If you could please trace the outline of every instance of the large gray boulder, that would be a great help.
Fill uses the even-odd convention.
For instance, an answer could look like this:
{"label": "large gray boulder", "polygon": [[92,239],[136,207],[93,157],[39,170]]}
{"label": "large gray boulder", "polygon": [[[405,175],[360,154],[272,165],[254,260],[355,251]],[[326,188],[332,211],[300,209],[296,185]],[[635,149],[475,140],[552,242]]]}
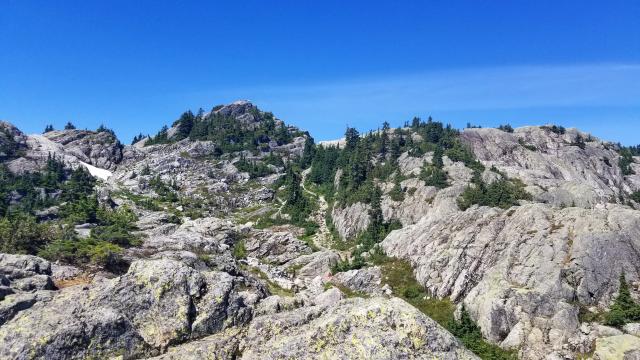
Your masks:
{"label": "large gray boulder", "polygon": [[55,143],[62,145],[66,154],[73,156],[79,160],[99,168],[111,170],[115,169],[117,165],[123,158],[122,145],[114,135],[109,132],[105,131],[98,132],[85,130],[64,130],[45,133],[44,136]]}
{"label": "large gray boulder", "polygon": [[286,231],[275,231],[266,230],[262,231],[257,231],[251,234],[245,241],[245,246],[248,256],[257,258],[267,263],[277,265],[281,265],[301,256],[310,254],[312,250],[306,243],[298,239],[292,234]]}
{"label": "large gray boulder", "polygon": [[135,261],[127,273],[120,277],[94,284],[89,287],[76,286],[63,289],[47,302],[38,302],[29,309],[22,312],[0,327],[0,357],[16,359],[32,359],[39,358],[56,359],[103,358],[119,355],[129,358],[158,354],[169,346],[217,332],[225,328],[246,323],[250,318],[252,310],[245,303],[246,294],[239,292],[238,288],[243,281],[224,272],[210,271],[198,271],[180,262],[166,259]]}
{"label": "large gray boulder", "polygon": [[343,300],[332,306],[314,306],[301,308],[291,311],[257,317],[250,324],[246,335],[241,343],[242,359],[309,359],[316,358],[339,359],[395,359],[404,358],[427,359],[478,359],[475,355],[464,348],[458,340],[432,320],[399,298],[390,299],[378,298],[363,299],[354,298]]}

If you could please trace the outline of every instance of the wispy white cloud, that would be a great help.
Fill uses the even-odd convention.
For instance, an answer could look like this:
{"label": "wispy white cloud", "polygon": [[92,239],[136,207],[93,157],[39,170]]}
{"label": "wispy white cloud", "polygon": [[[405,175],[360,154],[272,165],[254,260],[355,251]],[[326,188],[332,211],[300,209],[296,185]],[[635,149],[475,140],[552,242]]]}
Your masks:
{"label": "wispy white cloud", "polygon": [[[367,129],[376,126],[385,119],[397,124],[415,115],[477,113],[486,115],[515,113],[516,109],[547,109],[558,108],[578,110],[597,107],[624,108],[640,108],[640,64],[594,64],[590,65],[540,66],[520,66],[450,70],[376,77],[333,80],[319,83],[300,83],[230,89],[217,93],[206,93],[207,99],[223,99],[248,98],[288,121],[298,124],[323,138],[332,137],[342,132],[345,124]],[[456,123],[456,119],[442,119],[447,122]],[[556,119],[540,119],[543,123]],[[545,110],[545,116],[554,113]]]}
{"label": "wispy white cloud", "polygon": [[257,101],[272,102],[298,106],[308,105],[319,110],[324,107],[333,108],[338,106],[360,104],[368,107],[388,104],[414,106],[428,105],[432,110],[457,110],[510,108],[548,106],[640,106],[640,64],[601,64],[597,65],[554,66],[529,66],[441,71],[363,79],[347,79],[315,84],[297,84],[239,89],[231,92],[251,94]]}

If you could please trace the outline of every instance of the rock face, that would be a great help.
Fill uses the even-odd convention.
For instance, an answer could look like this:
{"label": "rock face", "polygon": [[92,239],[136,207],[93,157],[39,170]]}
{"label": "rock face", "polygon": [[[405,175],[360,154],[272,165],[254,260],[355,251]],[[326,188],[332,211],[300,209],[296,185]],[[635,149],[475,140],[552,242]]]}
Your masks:
{"label": "rock face", "polygon": [[[619,273],[623,270],[632,282],[638,281],[640,275],[637,270],[637,252],[640,247],[640,213],[617,204],[599,205],[592,209],[574,208],[554,209],[542,204],[529,204],[507,210],[473,207],[464,212],[430,212],[416,224],[391,233],[382,244],[388,255],[409,259],[415,267],[416,276],[436,297],[450,297],[455,301],[463,301],[487,338],[506,347],[521,348],[525,358],[539,358],[550,352],[576,351],[585,343],[577,340],[580,336],[578,318],[579,305],[606,308],[617,290]],[[573,349],[567,349],[565,343],[581,343]]]}
{"label": "rock face", "polygon": [[[638,284],[637,257],[639,224],[637,211],[624,206],[608,204],[612,199],[637,189],[637,175],[623,177],[619,172],[617,153],[605,143],[597,141],[587,142],[584,150],[570,144],[577,132],[567,131],[567,139],[559,138],[544,146],[536,141],[541,153],[523,147],[517,137],[528,139],[545,138],[547,130],[535,128],[516,131],[515,135],[489,129],[466,130],[463,139],[472,146],[486,167],[494,166],[509,177],[521,179],[538,204],[529,204],[507,210],[474,207],[464,212],[459,211],[455,201],[468,182],[465,175],[452,172],[455,164],[446,165],[451,187],[438,191],[426,187],[417,179],[408,179],[402,182],[403,189],[416,189],[400,203],[384,197],[382,207],[385,219],[397,219],[409,227],[392,233],[382,244],[388,255],[409,259],[415,267],[417,277],[434,295],[464,302],[488,339],[506,348],[519,348],[524,359],[536,359],[548,356],[566,356],[593,351],[596,340],[605,344],[614,340],[611,334],[580,331],[578,317],[579,307],[596,307],[600,311],[607,309],[617,290],[619,273],[624,270],[633,284]],[[334,211],[334,223],[340,226],[364,214],[345,213],[344,219],[335,219],[341,213]],[[503,145],[502,137],[515,137],[511,142],[515,149],[499,151],[494,148]],[[552,146],[557,147],[560,155],[550,154]],[[411,167],[406,165],[404,171],[411,174]],[[628,346],[630,357],[635,347]],[[571,205],[579,207],[557,208]]]}
{"label": "rock face", "polygon": [[[581,307],[606,311],[617,291],[619,272],[624,271],[633,285],[632,290],[637,296],[640,274],[637,269],[640,230],[639,213],[627,196],[640,188],[640,172],[624,176],[618,163],[620,158],[617,145],[601,141],[575,129],[554,132],[550,127],[524,127],[511,133],[493,129],[465,129],[461,135],[462,142],[471,149],[486,169],[481,175],[487,184],[504,177],[521,180],[533,200],[507,210],[476,206],[461,212],[456,201],[471,181],[472,172],[462,164],[443,158],[449,186],[440,190],[427,186],[417,177],[423,164],[431,162],[431,153],[418,158],[403,153],[397,161],[404,177],[400,184],[404,194],[402,201],[394,201],[388,194],[394,183],[378,183],[384,193],[381,206],[385,220],[398,220],[406,227],[391,233],[382,244],[387,255],[409,259],[415,269],[416,277],[434,296],[448,297],[457,302],[463,302],[488,339],[506,348],[519,348],[522,358],[535,359],[551,356],[570,357],[577,353],[591,352],[596,339],[608,338],[611,334],[579,331],[578,314]],[[343,208],[333,208],[333,222],[341,237],[353,237],[367,227],[368,211],[363,203]],[[633,162],[630,167],[635,170],[639,166]]]}
{"label": "rock face", "polygon": [[366,204],[360,203],[356,203],[344,208],[333,207],[332,214],[333,223],[340,236],[343,238],[351,238],[355,236],[366,229],[370,221],[368,212],[370,207]]}
{"label": "rock face", "polygon": [[475,355],[463,348],[459,342],[436,323],[414,308],[400,299],[370,298],[372,299],[350,299],[344,300],[331,307],[314,306],[277,314],[258,317],[251,323],[241,346],[243,359],[304,359],[317,358],[338,359],[361,358],[391,359],[406,358],[476,359]]}
{"label": "rock face", "polygon": [[[495,129],[466,129],[462,134],[462,140],[471,147],[478,159],[488,167],[493,165],[510,177],[519,179],[529,186],[528,190],[540,201],[555,205],[591,207],[596,204],[614,201],[620,193],[629,193],[639,187],[637,177],[624,178],[618,165],[619,155],[616,151],[617,147],[610,143],[603,142],[575,129],[567,129],[564,134],[555,133],[544,127],[524,127],[516,129],[514,133],[509,133]],[[577,137],[584,140],[579,147]]]}
{"label": "rock face", "polygon": [[612,359],[635,360],[640,358],[640,338],[629,335],[619,335],[597,340],[596,349],[593,355],[593,359],[599,360]]}
{"label": "rock face", "polygon": [[10,320],[20,312],[29,308],[39,301],[44,300],[48,300],[52,295],[51,290],[55,289],[51,276],[52,274],[51,265],[48,261],[34,256],[26,255],[22,255],[0,254],[0,326]]}
{"label": "rock face", "polygon": [[114,170],[123,157],[122,146],[115,136],[108,132],[96,132],[84,130],[63,130],[49,132],[44,135],[35,134],[24,137],[24,150],[19,154],[20,156],[8,162],[7,166],[13,173],[21,173],[38,171],[44,167],[48,158],[53,156],[73,167],[81,166],[81,162],[98,168]]}
{"label": "rock face", "polygon": [[112,133],[105,131],[98,132],[83,130],[65,130],[48,132],[43,136],[54,142],[63,146],[66,154],[74,156],[79,160],[99,168],[113,170],[123,157],[123,146]]}
{"label": "rock face", "polygon": [[366,294],[381,295],[383,294],[381,285],[382,279],[382,275],[379,267],[376,266],[363,269],[351,270],[345,272],[339,273],[332,277],[332,282],[342,285],[354,291]]}
{"label": "rock face", "polygon": [[174,260],[150,260],[134,262],[126,275],[91,286],[87,290],[79,286],[66,288],[46,303],[38,303],[28,310],[22,312],[0,328],[0,352],[4,358],[23,359],[43,358],[58,359],[95,357],[103,358],[120,354],[127,358],[156,354],[170,345],[216,332],[226,327],[243,324],[250,318],[251,309],[246,306],[237,288],[241,281],[226,273],[210,271],[201,272]]}

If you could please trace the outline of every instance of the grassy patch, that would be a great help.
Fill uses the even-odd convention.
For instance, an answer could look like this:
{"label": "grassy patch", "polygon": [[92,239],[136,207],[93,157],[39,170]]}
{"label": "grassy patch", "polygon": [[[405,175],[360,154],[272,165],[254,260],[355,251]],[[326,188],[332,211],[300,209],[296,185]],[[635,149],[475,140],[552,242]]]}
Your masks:
{"label": "grassy patch", "polygon": [[448,299],[437,299],[429,296],[424,288],[418,283],[413,274],[413,270],[409,262],[395,259],[388,258],[379,262],[381,267],[383,283],[389,284],[393,290],[394,294],[408,302],[417,308],[440,324],[446,326],[449,322],[453,320],[453,314],[456,306]]}
{"label": "grassy patch", "polygon": [[366,298],[370,297],[369,294],[363,293],[364,292],[355,291],[341,284],[334,283],[330,282],[324,284],[325,291],[333,287],[337,288],[339,290],[348,298],[360,297],[361,298]]}
{"label": "grassy patch", "polygon": [[246,250],[244,240],[239,240],[241,241],[236,242],[233,249],[233,256],[237,259],[245,259],[246,257]]}
{"label": "grassy patch", "polygon": [[408,261],[389,258],[384,259],[380,258],[377,262],[381,267],[383,283],[390,285],[395,295],[403,299],[430,317],[458,337],[467,348],[483,359],[499,360],[504,359],[517,359],[516,351],[508,351],[487,342],[483,339],[478,327],[466,315],[459,322],[454,319],[455,306],[449,299],[438,299],[430,296],[426,290],[419,284],[413,274],[413,269]]}

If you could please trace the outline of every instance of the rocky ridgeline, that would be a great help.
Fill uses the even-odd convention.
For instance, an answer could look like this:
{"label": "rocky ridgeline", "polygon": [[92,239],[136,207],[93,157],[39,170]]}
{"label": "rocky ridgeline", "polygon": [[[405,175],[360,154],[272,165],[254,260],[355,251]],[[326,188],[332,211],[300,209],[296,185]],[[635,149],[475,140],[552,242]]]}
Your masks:
{"label": "rocky ridgeline", "polygon": [[[435,296],[464,303],[487,339],[505,348],[519,349],[522,358],[571,358],[577,354],[593,353],[595,344],[606,347],[611,336],[622,336],[621,332],[601,325],[580,323],[578,314],[588,310],[595,313],[606,311],[617,293],[619,273],[624,272],[637,294],[640,284],[640,273],[637,268],[640,245],[640,214],[634,201],[620,200],[639,188],[640,175],[623,176],[618,165],[619,157],[616,145],[598,140],[572,128],[560,135],[546,127],[524,127],[511,133],[493,129],[465,129],[460,136],[486,168],[481,177],[488,183],[504,177],[521,180],[533,198],[509,209],[474,206],[463,212],[456,202],[471,180],[473,172],[462,164],[444,158],[444,169],[448,175],[450,186],[441,190],[427,186],[416,176],[425,162],[430,163],[431,153],[417,159],[404,154],[399,158],[399,167],[407,178],[400,183],[406,194],[402,201],[394,201],[388,194],[383,197],[382,208],[385,219],[398,219],[405,225],[404,229],[393,231],[381,245],[388,255],[409,260],[414,268],[417,279]],[[334,225],[342,236],[349,237],[364,231],[369,224],[368,205],[356,203],[344,208],[334,208],[332,214]],[[380,185],[388,193],[394,185],[389,183]],[[585,141],[579,145],[574,142],[578,135]],[[632,163],[632,169],[638,170],[638,164]]]}
{"label": "rocky ridgeline", "polygon": [[[267,208],[273,205],[275,193],[270,186],[282,173],[283,168],[272,167],[273,174],[252,180],[233,165],[241,158],[259,162],[265,153],[237,152],[215,157],[217,144],[210,141],[179,140],[157,145],[144,146],[144,140],[132,146],[123,146],[108,132],[65,130],[27,136],[10,126],[13,136],[10,146],[21,150],[10,154],[7,167],[17,173],[39,171],[51,154],[73,167],[87,164],[108,172],[109,176],[97,184],[100,201],[111,206],[128,205],[138,214],[137,231],[143,240],[140,245],[125,249],[124,258],[129,264],[127,272],[120,275],[98,269],[83,269],[57,264],[29,255],[0,255],[1,290],[0,313],[0,357],[16,359],[123,358],[259,358],[336,358],[357,356],[394,358],[407,356],[450,359],[475,358],[459,341],[432,320],[403,301],[386,295],[380,289],[380,279],[373,285],[366,276],[346,278],[342,282],[371,292],[374,297],[349,299],[344,293],[331,285],[330,268],[340,260],[339,254],[328,249],[319,250],[300,240],[300,231],[289,227],[255,229],[249,224],[238,223],[230,216],[233,210],[259,204]],[[168,207],[151,184],[155,178],[179,190],[180,195],[196,201],[206,200],[206,211],[194,219],[174,219],[183,206]],[[212,110],[236,119],[249,129],[256,127],[255,106],[245,101]],[[305,138],[297,137],[287,144],[268,143],[269,152],[285,158],[296,158],[302,154]],[[139,200],[158,201],[152,206]]]}
{"label": "rocky ridgeline", "polygon": [[[477,359],[451,333],[395,293],[379,265],[331,274],[332,268],[348,255],[326,246],[330,241],[316,242],[293,225],[258,226],[248,219],[280,212],[284,203],[272,185],[283,175],[284,167],[270,164],[268,173],[254,178],[237,168],[239,160],[260,162],[271,153],[288,160],[302,157],[306,135],[296,136],[284,145],[270,140],[260,151],[237,151],[219,155],[219,144],[206,140],[177,139],[178,125],[167,130],[168,142],[145,146],[146,139],[125,147],[108,131],[65,130],[26,136],[10,124],[1,123],[0,141],[3,163],[16,173],[40,170],[51,153],[71,166],[92,166],[108,173],[97,185],[100,202],[115,207],[126,205],[135,211],[140,244],[124,249],[123,257],[129,267],[119,273],[52,263],[36,256],[0,254],[0,357],[9,359],[132,358],[181,359],[247,359],[364,358]],[[572,359],[587,353],[599,359],[640,356],[640,326],[631,323],[621,330],[582,320],[584,312],[605,312],[618,291],[618,277],[623,270],[636,297],[640,283],[640,213],[627,195],[640,188],[640,175],[621,175],[617,147],[570,128],[560,134],[544,127],[528,127],[509,132],[492,129],[465,129],[459,136],[486,168],[480,176],[487,184],[505,178],[520,180],[532,198],[508,209],[474,206],[462,212],[457,201],[475,176],[472,169],[445,156],[442,161],[449,185],[443,189],[427,186],[419,177],[422,167],[432,162],[432,152],[415,157],[405,152],[398,157],[403,198],[393,200],[394,183],[377,183],[383,192],[381,208],[385,221],[398,220],[404,227],[391,232],[381,244],[385,254],[410,261],[417,281],[435,298],[448,298],[466,308],[486,339],[506,349],[515,349],[522,359]],[[371,205],[359,202],[329,210],[335,230],[343,240],[355,237],[369,227]],[[235,119],[246,129],[257,129],[262,119],[253,103],[242,101],[215,108],[204,117],[217,114]],[[180,197],[180,202],[165,201],[173,193]],[[640,165],[630,164],[639,174]]]}

